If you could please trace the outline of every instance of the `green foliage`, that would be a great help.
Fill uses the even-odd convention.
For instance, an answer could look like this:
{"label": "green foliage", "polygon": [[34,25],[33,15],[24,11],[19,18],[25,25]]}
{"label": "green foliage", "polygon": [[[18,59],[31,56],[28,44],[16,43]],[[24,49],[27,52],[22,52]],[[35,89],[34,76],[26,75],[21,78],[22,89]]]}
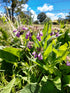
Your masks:
{"label": "green foliage", "polygon": [[[56,35],[57,30],[53,36],[50,35],[51,31],[51,27],[52,27],[51,21],[48,22],[50,23],[46,23],[42,32],[43,32],[43,36],[41,36],[41,41],[38,41],[36,36],[38,32],[37,33],[33,32],[32,33],[33,29],[29,28],[29,29],[32,34],[32,39],[33,45],[31,49],[30,49],[27,47],[29,39],[29,38],[27,39],[25,38],[27,31],[24,31],[23,35],[22,35],[18,38],[16,37],[12,38],[12,42],[7,44],[9,44],[9,46],[8,47],[6,43],[4,48],[4,46],[0,48],[0,70],[1,68],[0,73],[0,92],[3,93],[38,93],[69,93],[70,91],[70,66],[67,66],[67,61],[70,61],[70,32],[69,28],[64,29],[62,25],[62,27],[64,30],[64,32],[60,30],[59,32],[59,36],[57,38]],[[38,55],[35,59],[34,56],[32,54],[34,51],[38,53],[38,54],[41,53],[43,58],[42,60],[39,60]],[[8,39],[7,34],[2,32],[4,34],[3,36],[5,41],[9,42]],[[2,38],[1,39],[2,41]]]}
{"label": "green foliage", "polygon": [[15,78],[13,78],[8,84],[6,87],[5,86],[1,92],[2,93],[10,93],[13,86],[14,86]]}

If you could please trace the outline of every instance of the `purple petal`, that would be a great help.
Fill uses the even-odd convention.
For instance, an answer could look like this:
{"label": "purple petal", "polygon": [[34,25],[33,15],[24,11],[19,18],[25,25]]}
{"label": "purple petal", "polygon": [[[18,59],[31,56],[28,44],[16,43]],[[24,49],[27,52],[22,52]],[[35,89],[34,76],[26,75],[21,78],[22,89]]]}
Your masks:
{"label": "purple petal", "polygon": [[38,56],[39,58],[41,55],[41,53],[39,53]]}
{"label": "purple petal", "polygon": [[57,32],[56,35],[57,38],[59,36],[59,32]]}
{"label": "purple petal", "polygon": [[68,60],[66,64],[68,66],[70,66],[70,62]]}
{"label": "purple petal", "polygon": [[34,57],[35,58],[39,55],[36,53]]}
{"label": "purple petal", "polygon": [[33,42],[29,41],[27,46],[30,50],[32,48]]}
{"label": "purple petal", "polygon": [[37,54],[36,53],[35,50],[32,54],[33,55]]}
{"label": "purple petal", "polygon": [[28,36],[26,34],[26,39],[28,39]]}
{"label": "purple petal", "polygon": [[38,40],[41,41],[41,37],[40,36]]}
{"label": "purple petal", "polygon": [[13,32],[15,33],[17,30],[16,28]]}
{"label": "purple petal", "polygon": [[51,32],[50,36],[54,35],[54,32]]}
{"label": "purple petal", "polygon": [[29,49],[33,48],[31,47],[33,46],[28,46]]}
{"label": "purple petal", "polygon": [[39,58],[39,60],[43,60],[42,54]]}
{"label": "purple petal", "polygon": [[40,52],[38,55],[38,59],[41,60],[44,58],[42,56]]}
{"label": "purple petal", "polygon": [[37,39],[39,39],[39,32],[37,35]]}
{"label": "purple petal", "polygon": [[29,40],[32,40],[32,34],[30,32],[29,36]]}
{"label": "purple petal", "polygon": [[16,36],[19,37],[20,37],[20,32],[17,32]]}
{"label": "purple petal", "polygon": [[26,34],[28,37],[30,33],[30,32],[29,30]]}
{"label": "purple petal", "polygon": [[43,34],[41,30],[40,32],[40,36],[43,36]]}
{"label": "purple petal", "polygon": [[32,40],[32,37],[29,37],[29,40]]}
{"label": "purple petal", "polygon": [[28,28],[26,27],[21,28],[24,30],[28,30]]}

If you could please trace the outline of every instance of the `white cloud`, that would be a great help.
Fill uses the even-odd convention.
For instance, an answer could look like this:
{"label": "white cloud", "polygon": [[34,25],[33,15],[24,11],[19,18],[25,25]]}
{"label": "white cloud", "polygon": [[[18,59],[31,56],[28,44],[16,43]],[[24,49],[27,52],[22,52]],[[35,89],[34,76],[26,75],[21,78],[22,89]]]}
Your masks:
{"label": "white cloud", "polygon": [[50,18],[52,19],[50,20],[57,20],[58,18],[56,14],[52,13],[46,13],[46,15]]}
{"label": "white cloud", "polygon": [[68,13],[58,13],[57,16],[62,18],[66,18],[64,17],[68,15]]}
{"label": "white cloud", "polygon": [[30,6],[29,9],[30,10],[31,10]]}
{"label": "white cloud", "polygon": [[21,11],[27,11],[28,5],[29,4],[22,4],[21,7]]}
{"label": "white cloud", "polygon": [[41,7],[36,8],[42,12],[48,11],[52,11],[53,9],[53,5],[49,5],[45,4]]}
{"label": "white cloud", "polygon": [[31,16],[35,22],[36,19],[37,21],[37,15],[34,10],[31,9],[30,11],[32,14],[32,16]]}
{"label": "white cloud", "polygon": [[60,17],[63,18],[67,17],[65,16],[69,14],[67,13],[59,13],[53,14],[55,13],[48,13],[50,12],[46,13],[46,15],[50,18],[52,19],[50,20],[56,20]]}

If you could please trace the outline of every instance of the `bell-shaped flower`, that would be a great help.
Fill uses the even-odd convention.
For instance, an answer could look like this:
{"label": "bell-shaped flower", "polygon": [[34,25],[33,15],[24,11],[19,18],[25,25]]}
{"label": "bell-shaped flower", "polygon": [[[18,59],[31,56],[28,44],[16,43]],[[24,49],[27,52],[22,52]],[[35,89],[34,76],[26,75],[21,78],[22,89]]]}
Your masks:
{"label": "bell-shaped flower", "polygon": [[19,37],[20,37],[20,32],[17,32],[16,36]]}
{"label": "bell-shaped flower", "polygon": [[29,41],[27,45],[28,48],[31,49],[33,45],[33,42]]}
{"label": "bell-shaped flower", "polygon": [[50,36],[54,35],[54,32],[51,32]]}
{"label": "bell-shaped flower", "polygon": [[70,66],[70,62],[68,60],[66,64],[68,66]]}
{"label": "bell-shaped flower", "polygon": [[59,36],[59,32],[57,32],[56,35],[57,38]]}
{"label": "bell-shaped flower", "polygon": [[41,60],[44,58],[42,56],[40,52],[38,55],[38,59]]}

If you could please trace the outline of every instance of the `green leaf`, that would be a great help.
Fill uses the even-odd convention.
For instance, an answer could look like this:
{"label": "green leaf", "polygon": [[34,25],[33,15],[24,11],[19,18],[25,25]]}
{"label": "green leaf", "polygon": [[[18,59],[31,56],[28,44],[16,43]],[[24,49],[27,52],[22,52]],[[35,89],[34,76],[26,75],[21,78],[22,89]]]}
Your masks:
{"label": "green leaf", "polygon": [[59,50],[66,50],[68,45],[66,42],[65,44],[59,47]]}
{"label": "green leaf", "polygon": [[61,90],[61,81],[60,77],[57,76],[53,81],[55,85],[58,90]]}
{"label": "green leaf", "polygon": [[50,44],[49,45],[45,51],[44,54],[44,58],[45,60],[52,51],[52,43]]}
{"label": "green leaf", "polygon": [[67,86],[70,87],[70,75],[65,75],[63,79],[64,88],[65,87]]}
{"label": "green leaf", "polygon": [[47,76],[43,76],[42,80],[41,81],[41,88],[40,86],[41,90],[40,93],[61,93],[60,90],[58,90],[53,81],[48,79],[48,77]]}
{"label": "green leaf", "polygon": [[[21,90],[16,93],[62,93],[55,87],[55,83],[54,85],[53,81],[47,79],[49,78],[47,76],[43,76],[42,80],[41,80],[40,84],[34,83],[29,84],[25,86],[22,90]],[[58,81],[59,81],[59,80],[58,79]],[[57,81],[56,80],[56,82],[57,82]]]}
{"label": "green leaf", "polygon": [[1,58],[6,61],[11,63],[12,62],[17,62],[17,58],[18,60],[17,56],[16,56],[9,52],[2,50],[0,50],[0,58]]}
{"label": "green leaf", "polygon": [[25,86],[22,90],[21,90],[16,93],[40,93],[39,90],[39,86],[35,83],[31,84],[29,84]]}
{"label": "green leaf", "polygon": [[11,83],[7,83],[9,84],[5,87],[3,89],[1,92],[2,93],[10,93],[12,88],[14,84],[16,79],[15,80],[15,76],[10,82]]}
{"label": "green leaf", "polygon": [[9,47],[4,48],[3,50],[13,54],[14,55],[18,57],[20,57],[21,49],[17,48]]}

